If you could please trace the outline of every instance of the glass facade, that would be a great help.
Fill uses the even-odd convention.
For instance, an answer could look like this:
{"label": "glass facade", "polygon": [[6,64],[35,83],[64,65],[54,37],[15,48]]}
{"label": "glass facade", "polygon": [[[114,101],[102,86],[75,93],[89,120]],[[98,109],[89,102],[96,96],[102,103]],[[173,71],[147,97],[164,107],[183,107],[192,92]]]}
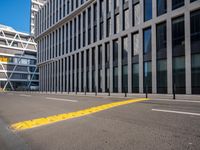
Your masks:
{"label": "glass facade", "polygon": [[[76,14],[72,13],[70,8],[68,15],[71,20],[64,20],[54,28],[50,26],[51,30],[39,29],[38,39],[39,55],[38,63],[45,64],[40,66],[44,76],[47,74],[45,70],[51,62],[57,64],[52,67],[53,72],[64,72],[67,81],[60,76],[56,74],[52,77],[55,82],[52,86],[59,91],[65,82],[67,87],[66,90],[74,91],[76,86],[81,91],[93,92],[97,90],[97,92],[127,92],[140,93],[145,92],[147,86],[148,92],[159,93],[171,93],[172,89],[171,84],[175,85],[176,89],[176,93],[185,93],[190,94],[190,87],[193,93],[198,93],[199,89],[199,81],[197,77],[199,74],[199,62],[198,60],[200,52],[200,10],[198,6],[198,2],[194,0],[173,0],[169,1],[165,0],[100,0],[97,2],[82,1],[86,7],[83,6],[79,7],[80,3],[74,2],[73,10],[80,13]],[[62,66],[64,58],[67,58],[67,68]],[[27,60],[20,60],[20,63],[27,64]],[[46,81],[42,84],[44,89],[48,82]],[[191,75],[187,75],[186,70],[190,71],[191,68]],[[33,72],[35,69],[30,67],[28,71]],[[25,68],[20,66],[19,71]],[[54,6],[56,11],[60,13],[58,9]],[[38,17],[42,20],[45,16]],[[74,65],[79,62],[79,67]],[[7,61],[4,57],[2,60]],[[60,64],[62,67],[57,68]],[[191,76],[191,80],[187,78]],[[153,81],[157,82],[152,84]],[[58,16],[58,22],[60,17]]]}

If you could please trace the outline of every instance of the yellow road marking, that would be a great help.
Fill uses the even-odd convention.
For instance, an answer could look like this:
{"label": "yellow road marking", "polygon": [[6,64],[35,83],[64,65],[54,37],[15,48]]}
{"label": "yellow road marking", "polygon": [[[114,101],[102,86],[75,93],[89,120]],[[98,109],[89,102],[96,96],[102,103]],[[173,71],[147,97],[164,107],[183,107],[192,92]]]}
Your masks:
{"label": "yellow road marking", "polygon": [[33,128],[37,127],[54,123],[59,122],[61,121],[70,119],[85,116],[91,114],[92,114],[105,110],[115,107],[129,104],[143,101],[148,100],[150,99],[142,98],[138,98],[140,99],[135,99],[122,101],[116,102],[111,103],[98,106],[74,112],[64,114],[60,114],[52,116],[47,117],[45,118],[41,118],[30,120],[25,121],[13,124],[9,127],[15,131],[19,131]]}

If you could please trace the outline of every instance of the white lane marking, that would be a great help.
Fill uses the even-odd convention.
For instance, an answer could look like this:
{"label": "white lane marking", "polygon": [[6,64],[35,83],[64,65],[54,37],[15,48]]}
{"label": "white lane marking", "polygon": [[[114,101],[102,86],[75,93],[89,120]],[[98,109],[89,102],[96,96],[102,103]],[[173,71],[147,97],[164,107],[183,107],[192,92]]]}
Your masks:
{"label": "white lane marking", "polygon": [[200,103],[200,101],[188,100],[174,100],[160,99],[150,99],[153,101],[166,101],[175,102],[179,102],[192,103]]}
{"label": "white lane marking", "polygon": [[20,94],[22,95],[19,96],[26,97],[31,97],[31,95]]}
{"label": "white lane marking", "polygon": [[75,103],[79,101],[75,100],[65,99],[56,98],[48,97],[44,97],[49,100],[61,101],[74,102]]}
{"label": "white lane marking", "polygon": [[152,111],[163,112],[170,113],[183,114],[187,115],[200,116],[200,113],[196,113],[186,112],[178,111],[166,110],[156,109],[152,109]]}

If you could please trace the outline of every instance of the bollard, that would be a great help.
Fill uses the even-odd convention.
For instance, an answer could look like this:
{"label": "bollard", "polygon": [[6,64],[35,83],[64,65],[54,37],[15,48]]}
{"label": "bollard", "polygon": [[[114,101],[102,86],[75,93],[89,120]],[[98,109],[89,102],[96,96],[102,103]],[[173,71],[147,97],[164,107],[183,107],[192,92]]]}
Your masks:
{"label": "bollard", "polygon": [[110,96],[110,89],[108,89],[108,96]]}
{"label": "bollard", "polygon": [[146,98],[148,98],[148,85],[146,83]]}
{"label": "bollard", "polygon": [[173,84],[173,98],[175,101],[176,97],[176,84]]}

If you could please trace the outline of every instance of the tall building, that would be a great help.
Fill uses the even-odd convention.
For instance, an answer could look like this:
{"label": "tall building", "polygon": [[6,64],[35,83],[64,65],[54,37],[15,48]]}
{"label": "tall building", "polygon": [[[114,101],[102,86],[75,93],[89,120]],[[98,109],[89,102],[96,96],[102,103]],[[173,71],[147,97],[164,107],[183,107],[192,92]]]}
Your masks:
{"label": "tall building", "polygon": [[200,0],[86,0],[50,0],[36,13],[36,40],[38,44],[38,60],[40,76],[40,91],[75,92],[96,92],[115,92],[144,93],[147,89],[149,93],[167,93],[171,94],[175,91],[180,94],[200,94]]}
{"label": "tall building", "polygon": [[33,90],[37,90],[39,87],[39,82],[38,84],[39,79],[39,75],[38,70],[36,66],[37,59],[36,56],[37,56],[36,51],[37,47],[35,41],[34,43],[33,37],[27,34],[15,31],[13,28],[7,26],[1,25],[0,26],[0,90],[26,90],[30,89]]}
{"label": "tall building", "polygon": [[47,0],[31,0],[31,10],[30,25],[30,31],[33,36],[35,32],[35,15],[38,11],[44,4],[46,1]]}

